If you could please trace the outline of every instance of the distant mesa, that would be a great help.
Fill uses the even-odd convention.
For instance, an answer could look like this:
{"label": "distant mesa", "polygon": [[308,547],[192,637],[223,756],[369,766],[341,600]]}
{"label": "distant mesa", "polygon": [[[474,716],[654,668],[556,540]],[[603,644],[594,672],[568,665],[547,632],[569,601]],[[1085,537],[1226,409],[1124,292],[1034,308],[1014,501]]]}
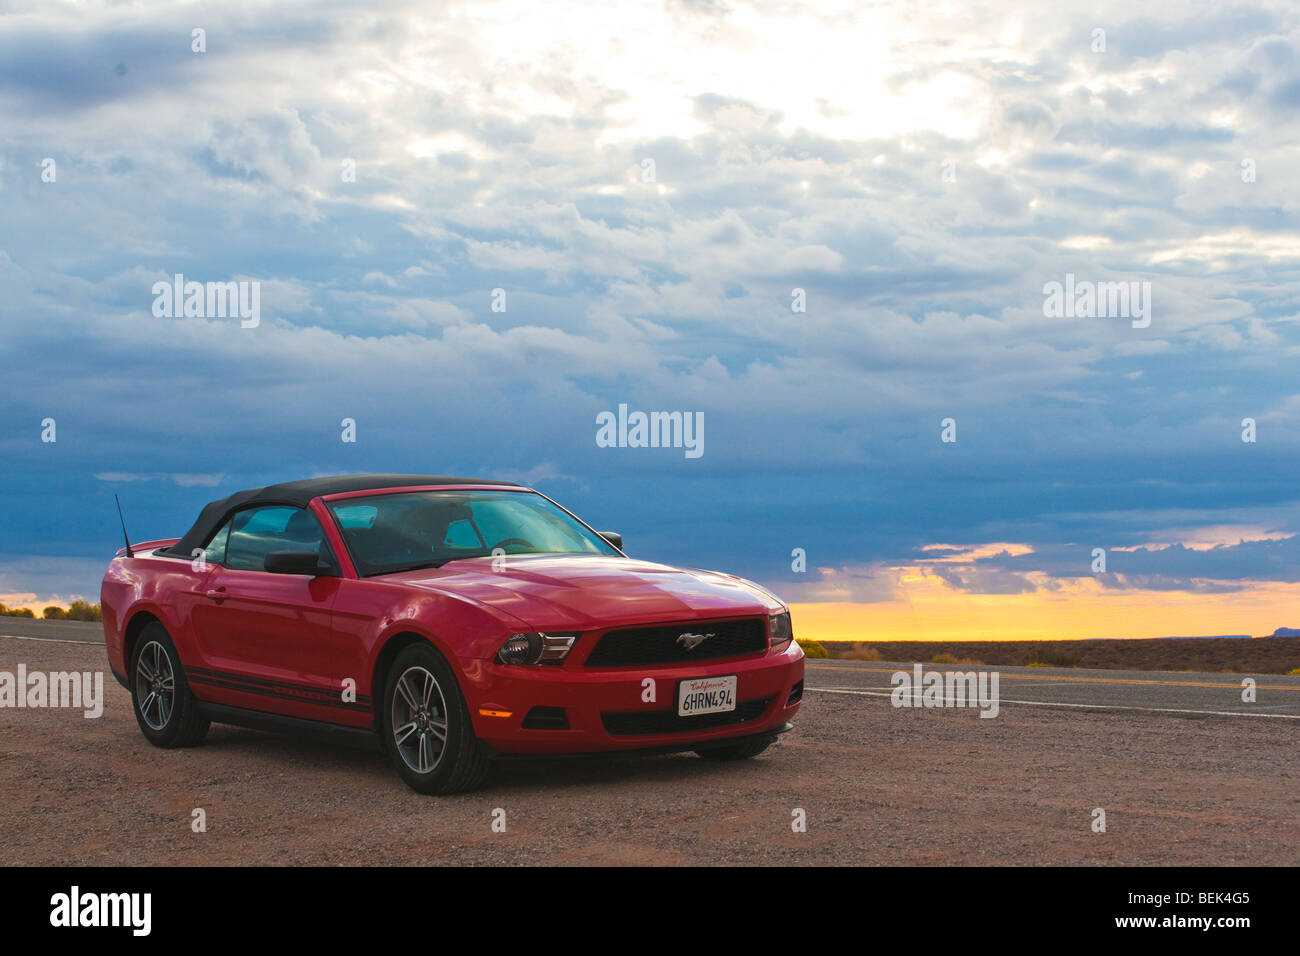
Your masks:
{"label": "distant mesa", "polygon": [[1279,627],[1271,636],[1276,637],[1300,637],[1300,628]]}
{"label": "distant mesa", "polygon": [[1253,635],[1245,634],[1214,634],[1212,635],[1167,635],[1160,639],[1167,640],[1192,640],[1199,639],[1206,640],[1229,639],[1249,639]]}

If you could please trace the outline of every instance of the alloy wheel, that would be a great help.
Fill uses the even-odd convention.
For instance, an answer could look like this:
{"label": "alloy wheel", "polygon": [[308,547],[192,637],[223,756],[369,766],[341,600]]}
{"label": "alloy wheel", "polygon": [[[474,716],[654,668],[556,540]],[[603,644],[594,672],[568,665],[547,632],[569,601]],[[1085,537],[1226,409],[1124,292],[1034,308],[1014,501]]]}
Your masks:
{"label": "alloy wheel", "polygon": [[175,701],[175,675],[171,660],[165,648],[158,641],[150,641],[141,651],[137,661],[135,681],[136,697],[141,715],[146,724],[155,731],[162,731],[169,724]]}
{"label": "alloy wheel", "polygon": [[397,752],[412,771],[422,774],[430,773],[439,765],[447,743],[447,706],[440,687],[432,672],[419,665],[406,669],[397,681],[392,700],[391,727]]}

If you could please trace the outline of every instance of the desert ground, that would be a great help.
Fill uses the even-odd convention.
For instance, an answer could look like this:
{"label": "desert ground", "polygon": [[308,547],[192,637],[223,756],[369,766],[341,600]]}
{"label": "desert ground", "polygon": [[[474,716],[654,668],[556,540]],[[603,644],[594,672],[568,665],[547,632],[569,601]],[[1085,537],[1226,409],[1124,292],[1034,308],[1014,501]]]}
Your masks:
{"label": "desert ground", "polygon": [[[1258,675],[1258,705],[1241,704],[1238,678],[1216,674],[1137,674],[1045,668],[1001,670],[1001,707],[993,720],[968,709],[899,709],[889,703],[890,671],[904,662],[809,662],[805,700],[793,730],[755,761],[721,765],[689,755],[502,764],[479,792],[443,798],[422,797],[405,788],[380,753],[215,725],[203,746],[182,750],[153,749],[138,733],[128,693],[108,674],[102,646],[91,642],[0,636],[0,670],[105,670],[103,715],[89,720],[80,711],[0,708],[0,862],[7,865],[472,864],[862,864],[1296,865],[1300,855],[1300,678]],[[1097,809],[1106,811],[1106,832],[1093,831]],[[206,832],[192,829],[195,809],[203,809]],[[802,810],[807,832],[791,828]]]}

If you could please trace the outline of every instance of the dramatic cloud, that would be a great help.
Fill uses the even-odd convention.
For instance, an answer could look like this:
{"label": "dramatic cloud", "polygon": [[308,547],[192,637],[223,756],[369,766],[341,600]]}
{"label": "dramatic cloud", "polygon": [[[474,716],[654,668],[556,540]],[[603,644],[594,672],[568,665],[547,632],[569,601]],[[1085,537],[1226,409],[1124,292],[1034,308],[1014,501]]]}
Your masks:
{"label": "dramatic cloud", "polygon": [[[116,547],[115,489],[124,493],[135,535],[180,534],[205,499],[236,488],[312,474],[367,470],[502,474],[532,481],[599,525],[623,531],[634,555],[733,570],[810,601],[884,601],[911,571],[956,592],[1031,595],[1088,576],[1092,548],[1110,549],[1097,588],[1240,590],[1260,581],[1300,581],[1300,395],[1296,394],[1300,181],[1292,173],[1300,119],[1300,12],[1293,4],[1053,5],[674,3],[240,3],[221,6],[10,3],[0,22],[0,289],[4,296],[4,492],[21,506],[0,532],[0,552],[73,558],[66,578],[0,561],[10,590],[94,593],[92,565]],[[595,446],[596,414],[619,407],[704,412],[706,453]],[[179,274],[192,282],[260,282],[260,324],[244,329],[238,317],[155,317],[153,286]],[[1128,315],[1046,318],[1044,284],[1150,283],[1149,326]],[[339,441],[344,418],[356,420],[357,443]],[[57,443],[41,442],[43,419],[57,420]],[[806,549],[809,571],[791,570],[792,549]],[[955,420],[956,443],[939,440],[946,418]],[[1236,540],[1201,529],[1245,528]]]}

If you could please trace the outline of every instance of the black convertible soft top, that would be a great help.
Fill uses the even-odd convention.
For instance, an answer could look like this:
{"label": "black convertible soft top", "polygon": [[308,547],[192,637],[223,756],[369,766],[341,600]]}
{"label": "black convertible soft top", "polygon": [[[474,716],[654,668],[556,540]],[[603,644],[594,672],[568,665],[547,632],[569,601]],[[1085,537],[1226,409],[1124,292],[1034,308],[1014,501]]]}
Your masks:
{"label": "black convertible soft top", "polygon": [[159,553],[189,558],[194,550],[203,548],[233,512],[250,505],[277,504],[304,507],[315,497],[341,493],[409,486],[432,485],[492,485],[519,487],[517,483],[506,481],[459,477],[395,474],[368,474],[324,477],[292,481],[234,493],[226,498],[211,502],[204,507],[191,529],[175,544]]}

